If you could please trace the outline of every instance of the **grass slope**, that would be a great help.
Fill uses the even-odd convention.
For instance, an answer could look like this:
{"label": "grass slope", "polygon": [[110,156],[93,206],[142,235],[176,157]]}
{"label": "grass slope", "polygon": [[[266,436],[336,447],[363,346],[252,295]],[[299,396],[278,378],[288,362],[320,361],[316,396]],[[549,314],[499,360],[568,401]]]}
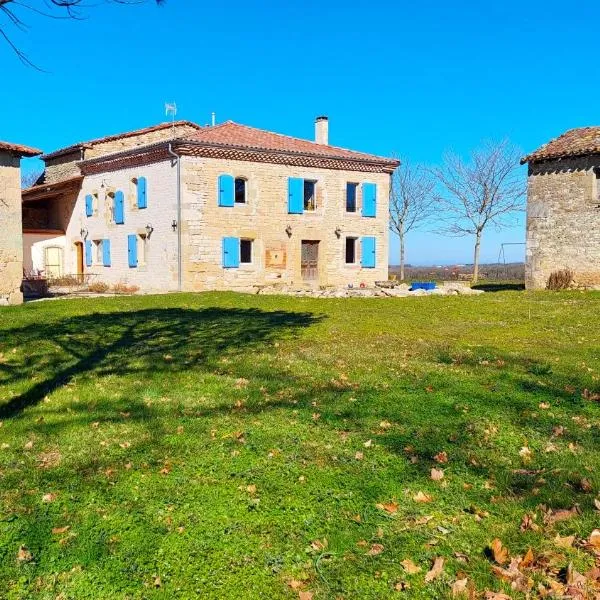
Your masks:
{"label": "grass slope", "polygon": [[[587,538],[599,519],[592,503],[600,487],[599,404],[581,396],[584,390],[599,391],[600,294],[499,292],[475,298],[455,297],[323,300],[249,296],[226,293],[70,300],[38,303],[0,310],[0,598],[298,598],[333,598],[446,598],[458,573],[464,573],[479,592],[495,590],[522,597],[494,575],[485,549],[496,536],[516,555],[532,547],[560,569],[572,562],[581,572],[592,565],[592,556],[580,548],[557,548],[555,534]],[[580,507],[581,515],[544,527],[541,504],[553,509]],[[445,558],[443,575],[426,584],[423,578],[436,556]],[[519,529],[524,514],[537,515],[538,529]],[[411,575],[400,564],[410,558],[422,571]],[[442,481],[430,479],[431,467],[444,469]],[[439,465],[434,456],[446,451],[449,462]],[[419,491],[432,502],[414,501]]]}

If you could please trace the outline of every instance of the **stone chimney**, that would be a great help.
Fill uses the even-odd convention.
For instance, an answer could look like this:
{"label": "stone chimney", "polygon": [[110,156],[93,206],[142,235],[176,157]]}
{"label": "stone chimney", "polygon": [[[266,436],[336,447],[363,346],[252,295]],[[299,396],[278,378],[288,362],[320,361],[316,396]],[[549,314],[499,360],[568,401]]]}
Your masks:
{"label": "stone chimney", "polygon": [[2,234],[0,238],[0,305],[21,303],[24,299],[20,290],[23,274],[22,202],[21,197],[20,166],[21,156],[37,156],[41,151],[23,146],[0,141],[0,230]]}
{"label": "stone chimney", "polygon": [[315,139],[316,143],[321,144],[328,145],[328,116],[317,116],[315,123]]}

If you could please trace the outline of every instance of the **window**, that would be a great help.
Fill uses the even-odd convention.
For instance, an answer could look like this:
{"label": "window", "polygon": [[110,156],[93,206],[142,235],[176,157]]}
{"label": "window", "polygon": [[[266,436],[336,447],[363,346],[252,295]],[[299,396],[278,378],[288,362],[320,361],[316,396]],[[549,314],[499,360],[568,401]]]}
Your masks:
{"label": "window", "polygon": [[595,179],[595,192],[593,196],[592,201],[595,203],[600,203],[600,168],[596,168],[594,169]]}
{"label": "window", "polygon": [[139,209],[143,209],[147,208],[147,185],[146,178],[142,177],[136,178],[135,177],[131,180],[134,188],[135,202],[135,206]]}
{"label": "window", "polygon": [[358,183],[346,183],[346,211],[354,213],[357,209],[357,195]]}
{"label": "window", "polygon": [[92,259],[94,265],[98,265],[103,263],[102,244],[102,240],[92,240]]}
{"label": "window", "polygon": [[346,237],[345,256],[345,260],[346,264],[356,264],[356,254],[357,238],[351,237]]}
{"label": "window", "polygon": [[234,188],[235,189],[234,202],[237,204],[246,204],[246,180],[243,178],[236,178]]}
{"label": "window", "polygon": [[63,250],[59,247],[45,247],[45,276],[49,279],[58,278],[62,276],[63,264]]}
{"label": "window", "polygon": [[304,180],[304,211],[316,211],[316,181],[310,180]]}
{"label": "window", "polygon": [[246,239],[240,239],[240,263],[252,263],[252,247],[253,243],[252,240]]}

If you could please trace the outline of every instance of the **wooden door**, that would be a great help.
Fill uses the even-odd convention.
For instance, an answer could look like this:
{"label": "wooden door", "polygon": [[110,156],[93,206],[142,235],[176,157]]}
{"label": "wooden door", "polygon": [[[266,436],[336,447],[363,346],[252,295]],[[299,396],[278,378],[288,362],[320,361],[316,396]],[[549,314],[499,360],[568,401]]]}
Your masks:
{"label": "wooden door", "polygon": [[63,250],[59,247],[47,247],[45,250],[45,276],[49,279],[57,279],[61,277],[63,273]]}
{"label": "wooden door", "polygon": [[79,242],[75,242],[76,252],[77,255],[76,258],[77,278],[81,280],[83,278],[84,266],[84,262],[83,243]]}
{"label": "wooden door", "polygon": [[319,242],[310,240],[302,240],[301,253],[301,274],[303,279],[307,281],[318,281],[318,254]]}

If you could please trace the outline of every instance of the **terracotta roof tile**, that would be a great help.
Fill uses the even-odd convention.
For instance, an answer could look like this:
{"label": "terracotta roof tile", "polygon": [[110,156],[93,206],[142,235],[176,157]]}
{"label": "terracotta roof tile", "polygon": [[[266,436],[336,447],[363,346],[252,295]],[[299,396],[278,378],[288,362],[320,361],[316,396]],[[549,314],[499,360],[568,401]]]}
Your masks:
{"label": "terracotta roof tile", "polygon": [[600,153],[600,127],[596,126],[571,129],[558,137],[545,144],[535,151],[521,159],[521,163],[534,162],[549,159],[573,156],[580,156],[589,154]]}
{"label": "terracotta roof tile", "polygon": [[51,158],[72,152],[83,147],[92,146],[96,144],[109,142],[114,140],[146,134],[165,129],[170,127],[187,126],[193,127],[201,130],[200,126],[190,121],[180,120],[180,121],[160,123],[160,124],[144,128],[94,139],[85,142],[81,142],[65,147],[44,155],[40,158],[45,159]]}
{"label": "terracotta roof tile", "polygon": [[309,140],[301,139],[227,121],[227,122],[214,126],[201,128],[198,132],[179,139],[195,143],[217,144],[231,147],[280,152],[291,154],[303,154],[331,158],[357,160],[394,164],[400,164],[396,160],[328,145],[320,144]]}
{"label": "terracotta roof tile", "polygon": [[23,145],[0,141],[0,151],[7,151],[21,156],[30,157],[36,156],[42,154],[41,150]]}

